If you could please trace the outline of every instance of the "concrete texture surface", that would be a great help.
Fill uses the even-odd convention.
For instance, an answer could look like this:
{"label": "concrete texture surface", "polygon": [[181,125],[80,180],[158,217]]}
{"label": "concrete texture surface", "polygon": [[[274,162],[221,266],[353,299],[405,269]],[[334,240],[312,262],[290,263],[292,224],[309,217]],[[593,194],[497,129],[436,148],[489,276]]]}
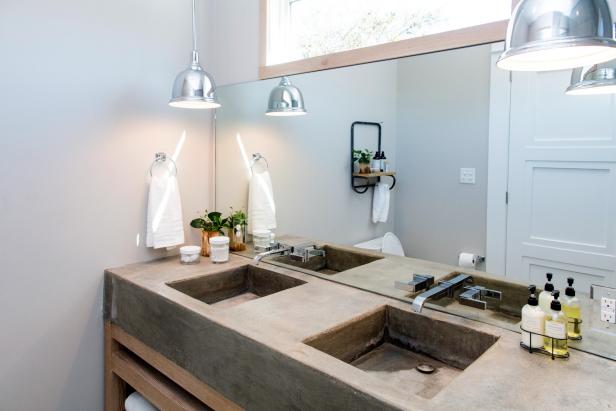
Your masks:
{"label": "concrete texture surface", "polygon": [[[262,263],[260,267],[306,282],[304,284],[226,308],[212,306],[168,286],[170,282],[211,275],[253,263],[235,254],[227,265],[213,265],[207,259],[195,266],[181,266],[176,257],[107,270],[105,297],[107,318],[239,404],[249,409],[386,409],[433,410],[457,409],[466,405],[478,410],[575,409],[581,408],[608,409],[616,404],[616,391],[612,389],[616,374],[616,362],[574,351],[568,361],[554,361],[546,356],[529,354],[519,348],[519,334],[497,327],[427,309],[421,314],[413,314],[406,303],[283,268]],[[400,384],[349,364],[304,343],[314,337],[380,310],[387,306],[414,315],[472,329],[499,338],[492,346],[429,399]],[[396,267],[395,261],[385,258],[362,267],[386,263]],[[467,345],[463,338],[449,343]]]}

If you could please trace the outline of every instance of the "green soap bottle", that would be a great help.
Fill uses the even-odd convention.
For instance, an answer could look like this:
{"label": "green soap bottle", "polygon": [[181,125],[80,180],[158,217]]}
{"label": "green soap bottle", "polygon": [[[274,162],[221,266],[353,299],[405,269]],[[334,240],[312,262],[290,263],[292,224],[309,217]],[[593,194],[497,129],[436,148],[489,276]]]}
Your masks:
{"label": "green soap bottle", "polygon": [[574,279],[571,277],[567,278],[568,286],[565,291],[565,296],[562,303],[562,310],[569,319],[568,328],[568,338],[577,340],[581,339],[581,329],[580,325],[581,321],[581,314],[580,301],[576,296],[575,290],[573,287]]}
{"label": "green soap bottle", "polygon": [[568,319],[561,308],[561,303],[558,299],[560,294],[559,291],[554,291],[552,294],[553,299],[550,305],[550,312],[547,314],[545,322],[545,328],[544,349],[549,352],[559,356],[567,355],[568,351],[567,334]]}

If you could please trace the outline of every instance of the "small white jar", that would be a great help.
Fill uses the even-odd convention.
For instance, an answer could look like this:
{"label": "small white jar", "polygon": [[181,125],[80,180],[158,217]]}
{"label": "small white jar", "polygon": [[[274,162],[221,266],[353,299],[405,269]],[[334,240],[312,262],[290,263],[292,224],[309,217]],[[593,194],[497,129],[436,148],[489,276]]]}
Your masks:
{"label": "small white jar", "polygon": [[214,237],[211,237],[209,241],[210,243],[210,260],[214,263],[226,263],[229,259],[229,244],[230,240],[229,237],[223,236],[218,236]]}
{"label": "small white jar", "polygon": [[181,264],[185,264],[187,265],[194,264],[198,264],[200,261],[200,256],[201,246],[184,246],[180,248],[180,260]]}
{"label": "small white jar", "polygon": [[272,237],[272,233],[271,230],[253,230],[252,236],[254,248],[257,250],[264,250],[269,248]]}

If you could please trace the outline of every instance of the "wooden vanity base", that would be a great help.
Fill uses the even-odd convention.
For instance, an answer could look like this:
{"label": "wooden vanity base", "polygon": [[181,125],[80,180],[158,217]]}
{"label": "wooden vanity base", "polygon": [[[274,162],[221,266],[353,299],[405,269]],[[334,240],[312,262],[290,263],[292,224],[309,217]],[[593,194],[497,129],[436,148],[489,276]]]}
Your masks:
{"label": "wooden vanity base", "polygon": [[239,410],[243,409],[186,371],[110,322],[105,322],[104,328],[105,340],[105,411],[125,411],[124,402],[131,386],[160,410],[182,411],[225,410]]}

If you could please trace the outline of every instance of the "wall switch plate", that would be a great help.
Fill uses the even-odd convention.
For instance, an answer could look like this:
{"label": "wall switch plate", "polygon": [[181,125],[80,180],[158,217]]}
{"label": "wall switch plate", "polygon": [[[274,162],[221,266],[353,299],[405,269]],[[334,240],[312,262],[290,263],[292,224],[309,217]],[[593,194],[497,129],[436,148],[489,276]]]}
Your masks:
{"label": "wall switch plate", "polygon": [[475,177],[476,169],[474,168],[460,168],[460,183],[463,184],[475,184]]}

